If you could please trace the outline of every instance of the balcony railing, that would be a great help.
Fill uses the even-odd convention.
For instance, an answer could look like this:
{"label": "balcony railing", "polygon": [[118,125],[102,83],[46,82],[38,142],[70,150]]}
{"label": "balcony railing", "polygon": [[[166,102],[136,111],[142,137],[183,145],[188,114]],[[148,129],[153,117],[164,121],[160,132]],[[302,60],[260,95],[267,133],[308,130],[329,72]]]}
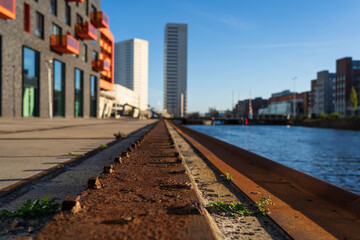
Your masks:
{"label": "balcony railing", "polygon": [[110,62],[106,60],[102,60],[96,59],[94,61],[93,59],[92,65],[94,70],[97,71],[105,71],[109,72],[110,70]]}
{"label": "balcony railing", "polygon": [[83,22],[85,23],[77,23],[75,27],[76,29],[76,35],[81,38],[87,40],[97,40],[97,30],[93,25],[88,22]]}
{"label": "balcony railing", "polygon": [[109,28],[109,18],[104,12],[100,11],[94,11],[92,12],[91,13],[91,22],[95,27],[100,28]]}
{"label": "balcony railing", "polygon": [[0,0],[0,19],[15,19],[16,17],[16,8],[15,10],[16,1],[14,0]]}
{"label": "balcony railing", "polygon": [[51,49],[59,53],[66,54],[74,54],[78,55],[79,53],[79,44],[77,40],[70,35],[66,34],[68,35],[52,35],[51,38]]}
{"label": "balcony railing", "polygon": [[69,2],[79,2],[83,3],[85,1],[83,0],[66,0]]}

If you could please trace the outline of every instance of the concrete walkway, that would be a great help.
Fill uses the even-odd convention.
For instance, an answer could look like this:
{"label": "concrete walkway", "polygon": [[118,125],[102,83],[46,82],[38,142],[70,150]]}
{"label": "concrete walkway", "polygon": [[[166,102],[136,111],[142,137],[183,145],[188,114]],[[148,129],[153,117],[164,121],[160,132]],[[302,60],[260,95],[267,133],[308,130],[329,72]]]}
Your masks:
{"label": "concrete walkway", "polygon": [[0,119],[0,189],[7,187],[19,181],[34,175],[64,162],[74,157],[68,153],[83,154],[97,148],[102,144],[111,142],[115,140],[113,134],[119,131],[128,134],[154,122],[154,120],[121,119],[117,120],[79,119],[43,119],[33,118],[31,119]]}

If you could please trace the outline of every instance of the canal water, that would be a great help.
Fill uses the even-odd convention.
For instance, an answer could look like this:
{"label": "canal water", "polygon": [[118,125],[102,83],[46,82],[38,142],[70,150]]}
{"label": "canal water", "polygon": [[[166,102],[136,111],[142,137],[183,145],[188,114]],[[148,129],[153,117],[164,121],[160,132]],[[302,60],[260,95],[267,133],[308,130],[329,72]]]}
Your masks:
{"label": "canal water", "polygon": [[199,125],[188,125],[188,127],[263,156],[336,185],[360,194],[360,131],[355,131],[319,128],[312,128],[293,126],[274,126],[254,125],[250,126],[238,125],[217,125],[213,126]]}

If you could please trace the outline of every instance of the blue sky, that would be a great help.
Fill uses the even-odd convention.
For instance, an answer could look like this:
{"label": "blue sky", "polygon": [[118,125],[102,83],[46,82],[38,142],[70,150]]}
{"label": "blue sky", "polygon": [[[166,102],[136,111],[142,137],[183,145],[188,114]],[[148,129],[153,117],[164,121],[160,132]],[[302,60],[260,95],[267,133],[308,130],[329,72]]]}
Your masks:
{"label": "blue sky", "polygon": [[360,0],[304,0],[300,1],[282,0],[255,0],[251,1],[239,0],[226,0],[222,1],[208,0],[137,0],[127,1],[101,0],[101,6],[110,18],[110,28],[115,37],[115,42],[135,38],[149,40],[149,105],[162,110],[163,102],[164,28],[166,23],[188,23],[188,112],[206,112],[210,106],[221,110],[230,109],[232,105],[232,92],[234,92],[234,100],[248,98],[251,91],[251,97],[259,97],[268,98],[272,93],[294,88],[293,78],[297,77],[295,84],[296,92],[310,91],[310,81],[316,77],[316,72],[323,70],[335,71],[335,60],[347,56],[360,60],[360,33],[359,29],[360,17]]}

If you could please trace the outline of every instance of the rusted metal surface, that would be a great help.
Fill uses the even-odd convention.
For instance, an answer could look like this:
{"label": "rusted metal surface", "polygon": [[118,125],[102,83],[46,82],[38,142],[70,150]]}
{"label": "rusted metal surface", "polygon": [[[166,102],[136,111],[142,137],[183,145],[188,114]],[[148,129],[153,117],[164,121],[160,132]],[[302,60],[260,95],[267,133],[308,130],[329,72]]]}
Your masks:
{"label": "rusted metal surface", "polygon": [[33,239],[216,239],[215,233],[204,214],[204,210],[199,201],[183,165],[177,161],[175,154],[176,149],[170,148],[169,137],[164,121],[160,123],[140,140],[141,146],[136,148],[128,155],[121,157],[122,162],[116,156],[112,174],[103,174],[99,177],[89,178],[89,187],[78,196],[68,197],[62,212],[57,214]]}
{"label": "rusted metal surface", "polygon": [[270,217],[282,227],[289,235],[295,239],[360,239],[360,197],[359,195],[336,186],[258,155],[182,126],[171,123],[173,127],[203,155],[216,167],[223,173],[228,172],[234,175],[234,184],[250,198],[254,202],[258,201],[261,197],[261,193],[267,193],[271,195],[273,201],[277,204],[271,207],[271,212]]}

